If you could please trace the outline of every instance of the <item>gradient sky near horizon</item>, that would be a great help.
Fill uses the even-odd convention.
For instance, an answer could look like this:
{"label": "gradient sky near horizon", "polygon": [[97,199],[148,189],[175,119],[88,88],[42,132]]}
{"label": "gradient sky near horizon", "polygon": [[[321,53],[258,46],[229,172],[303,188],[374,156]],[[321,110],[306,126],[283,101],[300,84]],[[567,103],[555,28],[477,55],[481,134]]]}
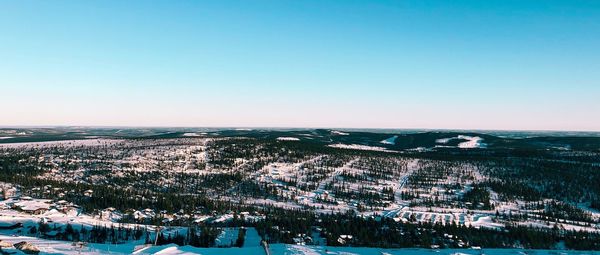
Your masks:
{"label": "gradient sky near horizon", "polygon": [[528,1],[524,0],[448,1],[189,1],[0,1],[0,125],[186,126],[414,128],[548,130],[577,130],[600,131],[600,1]]}

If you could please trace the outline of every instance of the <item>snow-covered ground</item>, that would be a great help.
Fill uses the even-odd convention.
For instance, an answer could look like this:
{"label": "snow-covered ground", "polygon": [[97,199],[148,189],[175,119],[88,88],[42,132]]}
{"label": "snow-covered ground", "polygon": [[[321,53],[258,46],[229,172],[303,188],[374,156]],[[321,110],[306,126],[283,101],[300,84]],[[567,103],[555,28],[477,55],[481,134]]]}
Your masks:
{"label": "snow-covered ground", "polygon": [[342,131],[332,130],[331,133],[335,135],[341,135],[345,136],[349,135],[349,133],[343,132]]}
{"label": "snow-covered ground", "polygon": [[[463,140],[467,140],[467,141],[459,143],[457,147],[460,148],[484,148],[488,145],[483,142],[484,139],[480,137],[476,136],[457,135],[459,136],[455,137],[445,138],[435,140],[437,141],[435,142],[441,144],[446,144],[452,140],[458,139]],[[446,145],[439,145],[436,147],[446,147]]]}
{"label": "snow-covered ground", "polygon": [[[154,247],[150,246],[144,247],[141,240],[116,245],[112,244],[88,244],[81,247],[70,242],[55,241],[23,236],[16,230],[1,230],[0,239],[13,244],[23,241],[33,244],[45,254],[77,254],[80,250],[85,254],[238,254],[264,254],[264,250],[259,244],[261,239],[254,228],[247,228],[244,248],[199,248],[188,246],[169,245]],[[58,204],[47,199],[24,198],[18,199],[9,199],[0,202],[0,206],[6,209],[0,210],[0,225],[5,227],[19,223],[25,227],[37,225],[41,221],[50,222],[63,225],[70,224],[76,227],[108,226],[115,224],[111,217],[101,217],[82,214],[76,209],[70,210],[64,213],[54,209],[38,214],[31,214],[6,208],[15,206],[25,210],[47,209],[51,203],[54,207]],[[468,213],[461,209],[413,207],[402,206],[402,201],[399,202],[400,207],[382,214],[400,221],[408,221],[412,218],[419,222],[425,222],[445,224],[455,224],[498,229],[505,226],[493,219],[493,212],[478,210]],[[461,250],[394,249],[362,248],[287,245],[274,243],[271,247],[272,254],[419,254],[435,252],[442,254],[479,254],[480,250],[465,249]],[[237,240],[239,229],[235,228],[224,228],[216,241],[216,246],[229,246]],[[362,171],[353,167],[359,166],[358,159],[352,159],[342,166],[336,169],[328,178],[323,180],[323,184],[328,183],[337,178],[345,171],[355,172]],[[524,254],[522,250],[515,249],[507,250],[495,250],[485,249],[485,254]],[[593,252],[535,251],[535,254],[598,254]],[[405,176],[418,169],[420,160],[407,161]],[[401,190],[405,188],[406,178],[401,176],[396,188]],[[234,215],[223,215],[213,218],[215,222],[231,219]],[[593,229],[582,227],[564,225],[565,229],[569,229],[593,231]],[[543,222],[530,221],[522,223],[544,227]],[[309,193],[315,195],[323,192],[324,185],[319,185],[316,191]],[[122,224],[121,226],[130,228],[142,225],[132,224]],[[268,167],[277,167],[279,172],[284,165],[276,164]],[[303,162],[313,162],[322,158],[318,157]],[[499,208],[514,208],[510,205],[503,205]],[[183,229],[174,228],[169,230],[178,232]],[[338,210],[349,205],[340,204]],[[4,250],[11,252],[16,249],[9,248]],[[297,168],[291,166],[290,171]]]}
{"label": "snow-covered ground", "polygon": [[277,140],[280,141],[298,141],[301,139],[294,137],[278,137]]}
{"label": "snow-covered ground", "polygon": [[395,145],[396,139],[399,137],[396,135],[394,136],[393,136],[384,140],[380,141],[380,143],[385,144],[391,145]]}
{"label": "snow-covered ground", "polygon": [[[31,237],[0,235],[0,239],[4,241],[12,244],[25,241],[34,245],[40,250],[40,255],[59,254],[71,255],[86,254],[96,255],[105,254],[137,254],[190,255],[194,254],[213,255],[227,255],[232,254],[255,255],[261,255],[266,254],[265,250],[260,246],[256,246],[239,248],[201,248],[189,246],[178,246],[173,244],[158,246],[146,246],[134,243],[118,244],[93,244],[89,243],[82,246],[73,242],[61,241],[54,241]],[[418,255],[430,254],[451,255],[478,255],[482,254],[495,255],[507,254],[508,255],[522,255],[526,254],[547,255],[575,254],[578,255],[595,255],[600,254],[600,251],[540,250],[508,249],[412,249],[392,249],[357,247],[306,246],[282,244],[272,244],[268,247],[271,255],[317,255],[321,254],[342,255]],[[14,254],[25,254],[15,248],[4,248],[1,250]]]}
{"label": "snow-covered ground", "polygon": [[[111,254],[131,254],[136,246],[134,243],[128,244],[111,245],[109,244],[86,244],[82,246],[74,243],[73,242],[48,240],[39,238],[22,236],[0,235],[0,240],[12,244],[24,241],[28,243],[32,244],[40,250],[40,254],[44,255],[45,254],[88,254],[92,255]],[[3,247],[1,251],[17,254],[26,254],[14,248],[7,248]]]}
{"label": "snow-covered ground", "polygon": [[344,255],[419,255],[428,254],[451,255],[478,255],[482,254],[495,255],[499,255],[503,254],[510,255],[512,254],[517,255],[532,254],[543,255],[572,254],[600,254],[600,252],[592,251],[565,251],[543,250],[504,249],[485,249],[481,250],[477,249],[438,249],[434,250],[426,249],[388,249],[374,248],[350,247],[309,246],[289,245],[271,245],[271,249],[274,254],[299,255],[317,255],[321,254]]}
{"label": "snow-covered ground", "polygon": [[327,146],[334,148],[348,149],[357,150],[376,151],[390,152],[394,152],[383,147],[373,146],[362,145],[356,144],[343,144],[340,143],[336,144],[332,144]]}
{"label": "snow-covered ground", "polygon": [[464,136],[461,138],[464,138],[468,140],[468,141],[460,143],[459,143],[458,147],[461,148],[485,148],[487,145],[484,143],[483,142],[484,139],[480,137],[472,137]]}
{"label": "snow-covered ground", "polygon": [[73,140],[53,141],[37,142],[15,143],[8,143],[0,144],[0,148],[27,148],[25,147],[34,148],[39,148],[57,146],[97,146],[110,145],[122,141],[117,139],[83,139],[81,140]]}
{"label": "snow-covered ground", "polygon": [[[53,168],[40,177],[56,180],[83,180],[84,168],[69,169],[61,166],[69,162],[80,163],[99,161],[110,162],[110,177],[123,177],[125,173],[152,172],[156,173],[174,171],[178,173],[207,175],[221,173],[243,172],[243,180],[250,180],[261,186],[275,187],[277,194],[270,196],[244,197],[244,194],[235,193],[237,186],[229,186],[228,191],[213,199],[244,203],[260,207],[266,205],[290,209],[302,209],[311,208],[318,213],[343,212],[353,210],[365,217],[387,217],[397,221],[421,223],[457,224],[483,228],[502,229],[508,221],[496,216],[496,209],[501,215],[533,213],[522,208],[523,201],[500,201],[497,194],[490,189],[490,203],[495,206],[493,210],[484,210],[479,207],[467,207],[461,197],[476,184],[490,177],[479,171],[477,165],[467,162],[456,164],[425,158],[416,159],[400,153],[365,153],[345,155],[336,155],[313,153],[291,158],[268,155],[245,158],[237,156],[231,158],[233,165],[225,167],[214,166],[209,162],[225,150],[218,149],[210,152],[211,142],[219,139],[197,138],[190,134],[188,138],[149,140],[116,140],[98,139],[37,143],[5,144],[8,148],[14,145],[46,148],[88,146],[101,153],[88,157],[77,154],[71,155],[47,150],[45,155],[32,157],[23,160],[48,163]],[[48,200],[22,197],[0,201],[0,225],[5,227],[20,223],[29,228],[43,221],[64,225],[70,224],[76,227],[111,226],[126,213],[110,210],[102,210],[94,215],[81,214],[76,206],[68,210],[53,209],[65,195],[58,195],[52,200]],[[167,220],[185,216],[197,223],[203,222],[226,223],[234,218],[234,212],[224,212],[214,213],[187,211],[183,213],[167,212]],[[162,254],[221,254],[246,249],[202,249],[191,247],[163,246],[138,251]],[[273,245],[274,255],[278,247],[283,247],[284,254],[322,254],[326,248],[331,254],[343,254],[346,250],[330,247]],[[484,148],[483,138],[460,135],[435,141],[448,146],[451,140],[455,140],[452,147],[467,148]],[[238,239],[239,228],[225,228],[217,239],[217,246],[229,246]],[[600,232],[600,224],[591,225],[570,221],[562,221],[558,226],[562,229]],[[250,252],[258,250],[260,239],[254,228],[248,228],[244,245]],[[340,143],[328,146],[336,148],[395,152],[382,147]],[[158,213],[151,209],[132,208],[126,214],[132,213],[137,222],[154,217]],[[385,195],[373,205],[366,204],[357,194],[362,190]],[[518,224],[539,227],[553,227],[543,221],[530,219],[512,222]],[[424,205],[423,200],[439,198],[453,204]],[[259,221],[265,218],[264,214],[245,215],[245,221]],[[589,211],[596,220],[600,217],[600,213],[583,205],[578,205],[582,210]],[[175,179],[157,178],[156,185],[169,185]],[[377,249],[352,248],[360,254],[381,251]],[[10,230],[0,230],[0,234],[11,236],[25,234]],[[90,245],[88,247],[93,255],[93,249],[109,249],[110,245]],[[395,144],[397,135],[380,142],[384,144]],[[298,141],[297,137],[278,137],[279,141]],[[58,188],[35,187],[40,192],[49,192]],[[258,162],[265,163],[251,171],[247,171],[249,166]],[[56,254],[59,249],[68,250],[59,246],[47,252]],[[427,180],[427,186],[417,185],[420,179]],[[386,250],[384,254],[399,254],[392,250]],[[125,223],[125,227],[144,226]],[[106,149],[101,145],[117,145]],[[148,226],[149,231],[154,231],[154,227]],[[12,149],[7,149],[5,153],[10,154]],[[167,231],[178,231],[182,228]],[[59,190],[66,193],[71,191]]]}

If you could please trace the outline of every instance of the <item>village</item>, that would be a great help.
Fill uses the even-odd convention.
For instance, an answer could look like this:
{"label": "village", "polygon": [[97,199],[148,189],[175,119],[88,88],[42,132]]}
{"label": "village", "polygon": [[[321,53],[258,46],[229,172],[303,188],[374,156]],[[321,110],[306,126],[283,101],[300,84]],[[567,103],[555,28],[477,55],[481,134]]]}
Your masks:
{"label": "village", "polygon": [[[562,234],[575,232],[600,233],[600,213],[585,203],[576,205],[528,191],[531,186],[503,182],[493,166],[474,161],[450,161],[361,148],[345,148],[303,149],[304,142],[292,139],[257,140],[242,137],[228,138],[208,138],[186,135],[181,138],[167,139],[94,139],[79,141],[64,141],[0,146],[0,155],[15,162],[14,174],[5,176],[0,186],[3,199],[0,203],[0,233],[38,237],[47,239],[120,244],[133,243],[140,245],[177,243],[207,247],[238,247],[251,244],[260,247],[261,241],[299,245],[354,245],[361,242],[360,234],[345,230],[332,230],[319,222],[321,217],[350,214],[358,219],[386,224],[390,221],[402,228],[413,226],[474,229],[473,231],[502,231],[522,227],[543,233],[547,231]],[[436,241],[419,246],[430,248],[469,248],[482,246],[456,234],[430,232]],[[314,219],[308,228],[273,226],[282,220],[272,215],[299,214],[295,217]],[[476,146],[459,145],[463,151],[480,151],[481,139],[468,137]],[[396,142],[397,136],[381,141],[389,145]]]}

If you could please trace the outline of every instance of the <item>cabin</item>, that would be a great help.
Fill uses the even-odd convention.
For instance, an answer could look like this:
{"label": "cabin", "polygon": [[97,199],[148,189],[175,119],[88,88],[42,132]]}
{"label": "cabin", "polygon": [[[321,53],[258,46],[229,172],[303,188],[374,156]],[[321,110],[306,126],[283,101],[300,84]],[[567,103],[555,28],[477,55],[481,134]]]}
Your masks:
{"label": "cabin", "polygon": [[50,204],[51,200],[45,199],[33,199],[29,197],[21,197],[21,200],[13,204],[13,209],[15,209],[26,213],[38,215],[47,212],[50,208]]}

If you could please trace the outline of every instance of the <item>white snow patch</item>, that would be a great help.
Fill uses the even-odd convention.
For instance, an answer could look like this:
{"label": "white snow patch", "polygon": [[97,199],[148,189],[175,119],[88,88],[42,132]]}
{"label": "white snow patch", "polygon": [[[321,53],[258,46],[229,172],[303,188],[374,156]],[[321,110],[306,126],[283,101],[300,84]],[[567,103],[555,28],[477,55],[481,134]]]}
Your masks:
{"label": "white snow patch", "polygon": [[468,140],[468,141],[460,143],[459,143],[458,147],[461,148],[484,148],[488,145],[484,143],[483,142],[484,139],[480,137],[460,136],[459,137],[459,138]]}
{"label": "white snow patch", "polygon": [[395,142],[398,137],[396,134],[395,136],[393,136],[384,140],[380,141],[380,143],[385,144],[391,145],[395,145]]}
{"label": "white snow patch", "polygon": [[294,137],[278,137],[277,140],[280,141],[298,141],[301,139]]}
{"label": "white snow patch", "polygon": [[444,138],[438,139],[437,138],[436,143],[440,143],[445,144],[449,142],[451,140],[456,139],[458,138],[454,137],[452,138]]}
{"label": "white snow patch", "polygon": [[329,147],[345,149],[361,150],[374,151],[392,152],[396,152],[387,149],[383,147],[373,146],[362,145],[356,144],[345,144],[337,143],[339,144],[334,144],[328,145]]}
{"label": "white snow patch", "polygon": [[381,248],[355,247],[344,247],[300,245],[274,244],[270,246],[272,254],[301,255],[316,255],[320,254],[343,255],[424,255],[428,254],[451,255],[477,255],[481,254],[498,255],[511,255],[534,254],[544,255],[557,254],[596,254],[592,251],[555,250],[542,250],[508,249],[478,249],[474,248],[466,249],[434,249],[412,248],[387,249]]}
{"label": "white snow patch", "polygon": [[[445,138],[438,139],[437,138],[436,143],[445,144],[452,140],[459,139],[463,140],[467,140],[467,141],[459,143],[457,148],[483,148],[487,147],[487,144],[482,142],[484,139],[480,137],[476,136],[457,135],[459,136],[455,137]],[[450,147],[448,146],[439,146],[439,145],[435,147]]]}
{"label": "white snow patch", "polygon": [[50,208],[50,204],[51,200],[45,199],[35,199],[31,200],[25,200],[18,202],[14,203],[14,205],[25,211],[33,211],[41,209],[43,210],[47,210]]}
{"label": "white snow patch", "polygon": [[[91,243],[81,248],[72,244],[74,242],[48,240],[39,238],[31,237],[8,235],[0,235],[0,239],[6,242],[13,244],[23,241],[30,243],[39,248],[41,252],[40,254],[65,254],[69,255],[84,254],[98,255],[103,254],[131,254],[134,244],[122,244],[118,245],[102,244]],[[3,248],[3,251],[18,254],[25,254],[14,248]]]}
{"label": "white snow patch", "polygon": [[342,135],[346,136],[350,134],[345,132],[334,130],[332,130],[331,133],[337,135]]}
{"label": "white snow patch", "polygon": [[81,140],[68,140],[52,141],[36,142],[14,143],[8,143],[0,144],[0,148],[23,148],[27,147],[34,148],[44,148],[62,146],[66,147],[81,146],[104,146],[114,144],[122,141],[123,140],[111,139],[85,139]]}
{"label": "white snow patch", "polygon": [[177,254],[183,254],[188,255],[198,254],[207,255],[218,254],[220,255],[237,254],[256,255],[265,254],[263,248],[259,246],[255,247],[243,248],[201,248],[189,246],[179,246],[175,244],[167,244],[169,245],[157,246],[152,246],[146,249],[135,252],[132,254],[170,254],[168,255]]}

